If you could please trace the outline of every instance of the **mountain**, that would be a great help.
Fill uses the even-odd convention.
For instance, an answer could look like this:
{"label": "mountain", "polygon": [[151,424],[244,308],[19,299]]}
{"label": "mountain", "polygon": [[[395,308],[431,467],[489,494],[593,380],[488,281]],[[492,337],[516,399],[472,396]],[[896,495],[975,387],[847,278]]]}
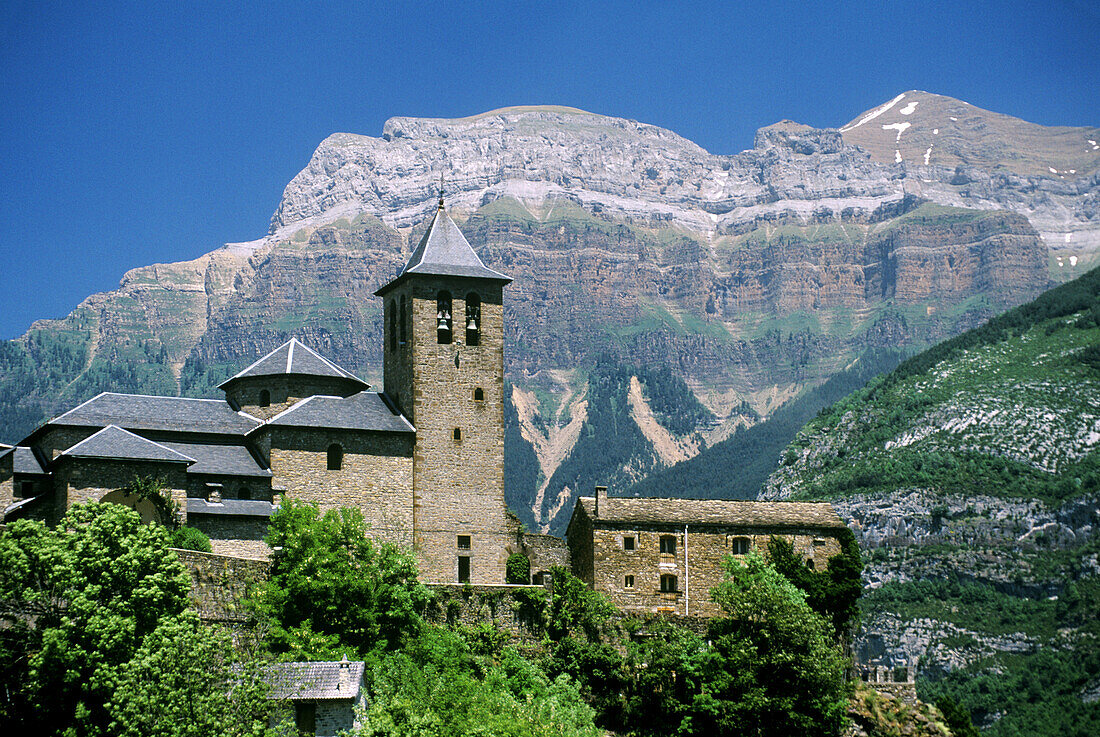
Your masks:
{"label": "mountain", "polygon": [[918,665],[918,692],[926,702],[947,693],[968,708],[991,735],[1087,734],[1100,720],[1100,486],[1100,270],[1096,269],[972,330],[918,355],[827,409],[800,431],[765,486],[764,499],[830,499],[858,536],[866,558],[863,631],[855,645],[862,660],[885,665]]}
{"label": "mountain", "polygon": [[[0,440],[17,440],[45,417],[104,390],[212,396],[218,383],[292,335],[377,384],[380,377],[380,309],[372,293],[402,266],[436,202],[439,174],[444,174],[447,205],[486,264],[516,278],[508,293],[507,374],[513,386],[512,461],[510,498],[529,525],[559,530],[577,492],[603,480],[620,487],[698,453],[827,379],[872,348],[920,348],[966,330],[1083,268],[1093,252],[1082,250],[1061,267],[1029,218],[1046,218],[1084,243],[1093,226],[1089,208],[1100,188],[1095,175],[1042,175],[956,184],[957,170],[879,162],[839,132],[783,123],[760,129],[753,149],[734,155],[713,154],[661,127],[565,108],[508,108],[457,120],[392,118],[379,138],[341,133],[326,138],[284,192],[266,237],[227,246],[190,262],[146,266],[126,273],[118,290],[91,296],[64,319],[37,321],[23,337],[0,343]],[[634,426],[618,457],[600,457],[598,439],[597,414],[616,428]]]}

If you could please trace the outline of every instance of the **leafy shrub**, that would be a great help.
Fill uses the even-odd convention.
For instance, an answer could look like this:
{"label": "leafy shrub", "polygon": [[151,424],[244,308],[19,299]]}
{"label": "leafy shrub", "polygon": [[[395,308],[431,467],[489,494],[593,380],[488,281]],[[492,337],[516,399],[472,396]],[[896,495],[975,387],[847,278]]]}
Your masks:
{"label": "leafy shrub", "polygon": [[169,543],[170,547],[208,553],[212,552],[211,542],[208,536],[200,530],[196,528],[184,525],[170,532],[169,539]]}
{"label": "leafy shrub", "polygon": [[530,563],[528,557],[521,553],[514,553],[509,556],[506,565],[506,581],[510,584],[528,584],[531,582],[530,569]]}

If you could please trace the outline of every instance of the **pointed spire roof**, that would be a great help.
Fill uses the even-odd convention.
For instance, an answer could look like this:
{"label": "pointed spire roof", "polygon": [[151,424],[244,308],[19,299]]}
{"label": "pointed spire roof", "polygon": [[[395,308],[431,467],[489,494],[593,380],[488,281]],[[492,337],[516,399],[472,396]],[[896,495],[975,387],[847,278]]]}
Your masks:
{"label": "pointed spire roof", "polygon": [[412,274],[440,276],[457,276],[490,280],[508,283],[513,279],[485,266],[458,227],[446,212],[441,198],[438,208],[427,230],[397,278],[375,293],[380,294],[398,281]]}
{"label": "pointed spire roof", "polygon": [[368,385],[360,379],[317,353],[300,342],[296,338],[292,338],[220,385],[219,388],[225,388],[229,383],[242,378],[290,374],[317,376],[338,379],[345,379],[360,384],[366,389]]}

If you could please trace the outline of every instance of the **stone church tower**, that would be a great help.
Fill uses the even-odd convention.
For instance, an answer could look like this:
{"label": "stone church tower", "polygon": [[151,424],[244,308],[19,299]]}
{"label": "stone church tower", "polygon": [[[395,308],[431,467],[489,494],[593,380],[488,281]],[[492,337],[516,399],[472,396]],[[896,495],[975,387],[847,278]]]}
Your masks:
{"label": "stone church tower", "polygon": [[510,521],[504,498],[503,344],[503,288],[511,279],[485,266],[445,210],[441,197],[436,215],[399,276],[376,292],[384,301],[384,392],[416,427],[413,461],[413,541],[421,568],[421,579],[428,582],[504,583],[508,547],[516,540],[515,523]]}

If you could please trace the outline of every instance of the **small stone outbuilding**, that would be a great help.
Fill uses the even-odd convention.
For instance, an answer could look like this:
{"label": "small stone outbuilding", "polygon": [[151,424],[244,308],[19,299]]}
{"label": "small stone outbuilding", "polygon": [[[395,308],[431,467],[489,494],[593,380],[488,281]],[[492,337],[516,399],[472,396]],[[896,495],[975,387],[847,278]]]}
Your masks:
{"label": "small stone outbuilding", "polygon": [[275,664],[269,667],[266,674],[270,688],[268,699],[288,701],[293,712],[295,725],[299,734],[330,737],[359,728],[356,711],[366,706],[363,677],[365,667],[363,661],[348,661],[346,657],[340,662],[295,662]]}
{"label": "small stone outbuilding", "polygon": [[740,557],[754,551],[765,555],[772,535],[788,540],[809,566],[823,571],[829,558],[841,552],[840,536],[845,527],[830,503],[738,501],[707,499],[609,497],[605,487],[597,487],[595,496],[578,498],[566,533],[573,573],[625,612],[674,614],[680,616],[711,617],[721,613],[708,592],[723,580],[726,556]]}

